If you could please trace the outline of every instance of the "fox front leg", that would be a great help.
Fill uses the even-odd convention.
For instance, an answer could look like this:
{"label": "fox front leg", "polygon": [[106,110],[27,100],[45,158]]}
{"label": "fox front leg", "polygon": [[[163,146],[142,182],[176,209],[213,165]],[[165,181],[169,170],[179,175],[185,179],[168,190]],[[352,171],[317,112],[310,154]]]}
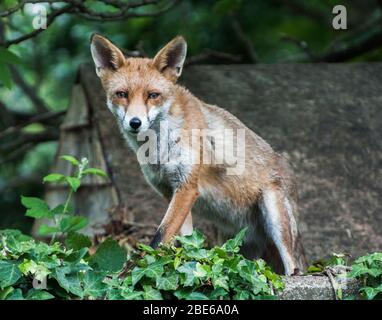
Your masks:
{"label": "fox front leg", "polygon": [[174,194],[171,200],[167,211],[150,244],[153,248],[157,247],[160,242],[167,242],[176,234],[180,231],[182,234],[192,232],[192,223],[191,210],[199,195],[197,185],[187,185],[178,189]]}

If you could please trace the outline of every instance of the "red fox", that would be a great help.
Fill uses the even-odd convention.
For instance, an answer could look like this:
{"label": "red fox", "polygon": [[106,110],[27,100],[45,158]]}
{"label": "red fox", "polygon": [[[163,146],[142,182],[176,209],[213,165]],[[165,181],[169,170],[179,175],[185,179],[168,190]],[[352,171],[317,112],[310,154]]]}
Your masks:
{"label": "red fox", "polygon": [[[108,107],[115,117],[122,134],[137,155],[143,173],[148,183],[169,202],[169,206],[151,243],[155,247],[161,242],[169,241],[176,233],[186,235],[193,232],[192,216],[202,215],[213,222],[224,235],[231,236],[247,226],[247,234],[243,248],[245,254],[251,257],[262,257],[278,271],[290,275],[302,271],[305,266],[305,259],[295,217],[297,213],[296,190],[291,169],[287,161],[272,149],[269,144],[247,127],[233,115],[223,109],[200,100],[183,87],[176,83],[181,74],[186,56],[187,44],[183,37],[177,36],[158,52],[154,58],[126,58],[120,49],[109,40],[97,33],[91,36],[91,52],[99,78],[106,93]],[[226,131],[232,132],[231,139],[227,138]],[[229,158],[227,150],[236,155]],[[168,130],[161,130],[164,125]]]}

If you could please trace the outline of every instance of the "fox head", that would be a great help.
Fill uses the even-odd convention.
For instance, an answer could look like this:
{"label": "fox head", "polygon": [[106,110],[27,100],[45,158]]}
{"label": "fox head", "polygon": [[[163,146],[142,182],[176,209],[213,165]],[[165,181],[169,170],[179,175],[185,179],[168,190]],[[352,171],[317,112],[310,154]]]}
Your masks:
{"label": "fox head", "polygon": [[126,58],[120,49],[107,39],[95,33],[91,38],[91,52],[96,68],[96,72],[100,79],[106,94],[108,107],[116,117],[124,132],[131,134],[136,134],[141,131],[147,130],[161,114],[168,112],[172,102],[173,92],[175,88],[177,79],[181,74],[186,55],[187,45],[183,37],[177,36],[158,52],[153,59],[143,58]]}

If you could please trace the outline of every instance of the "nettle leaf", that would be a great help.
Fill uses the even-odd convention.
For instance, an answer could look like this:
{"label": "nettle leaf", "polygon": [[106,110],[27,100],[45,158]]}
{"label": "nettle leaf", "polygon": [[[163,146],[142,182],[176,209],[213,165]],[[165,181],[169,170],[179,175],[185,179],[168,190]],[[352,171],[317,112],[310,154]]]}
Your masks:
{"label": "nettle leaf", "polygon": [[80,186],[81,184],[81,180],[79,178],[75,177],[68,176],[70,177],[65,177],[66,180],[73,191],[76,192]]}
{"label": "nettle leaf", "polygon": [[105,295],[107,289],[106,284],[102,282],[105,277],[105,273],[101,272],[100,272],[89,271],[84,274],[83,281],[83,286],[84,290],[83,295],[85,296],[89,296],[95,298],[99,298]]}
{"label": "nettle leaf", "polygon": [[240,251],[240,247],[242,244],[246,234],[247,228],[243,228],[233,239],[228,240],[222,247],[222,249],[227,250],[225,251],[236,253]]}
{"label": "nettle leaf", "polygon": [[57,173],[53,173],[44,177],[43,180],[44,184],[46,182],[60,182],[65,180],[65,176],[62,174]]}
{"label": "nettle leaf", "polygon": [[21,202],[23,206],[27,208],[26,215],[27,216],[37,219],[46,218],[51,218],[52,214],[48,206],[45,201],[39,198],[33,197],[28,197],[22,196],[21,198]]}
{"label": "nettle leaf", "polygon": [[21,278],[22,274],[18,267],[19,265],[18,263],[14,261],[10,261],[0,260],[0,289],[4,289],[6,287],[14,285],[17,281]]}
{"label": "nettle leaf", "polygon": [[145,300],[163,300],[163,298],[159,290],[154,289],[153,287],[148,285],[144,285],[143,287],[144,291],[143,296]]}
{"label": "nettle leaf", "polygon": [[68,249],[78,250],[82,248],[87,248],[91,247],[92,243],[91,239],[87,236],[86,235],[75,232],[70,232],[67,237],[65,241],[65,244]]}
{"label": "nettle leaf", "polygon": [[172,290],[176,290],[178,287],[179,275],[174,272],[173,271],[170,275],[166,274],[165,276],[159,277],[156,280],[156,288],[160,290],[164,290],[167,291]]}
{"label": "nettle leaf", "polygon": [[72,232],[77,231],[86,227],[88,223],[88,219],[86,217],[82,216],[73,216],[69,215],[62,218],[60,222],[60,231],[63,232]]}
{"label": "nettle leaf", "polygon": [[60,231],[61,230],[57,227],[50,226],[46,224],[42,224],[39,228],[38,233],[42,236],[50,235],[56,233]]}
{"label": "nettle leaf", "polygon": [[116,272],[120,271],[123,267],[126,260],[126,253],[124,249],[120,247],[118,243],[114,239],[108,238],[99,246],[95,254],[91,257],[90,261],[90,265],[97,270],[100,270],[110,272]]}
{"label": "nettle leaf", "polygon": [[103,170],[95,168],[87,168],[89,169],[85,169],[83,172],[84,175],[92,174],[93,175],[97,175],[102,177],[107,178],[107,175]]}
{"label": "nettle leaf", "polygon": [[60,157],[60,158],[69,162],[73,165],[76,166],[77,166],[81,163],[74,157],[69,155],[64,155]]}
{"label": "nettle leaf", "polygon": [[181,243],[181,245],[187,249],[191,248],[195,248],[198,249],[203,247],[205,239],[202,233],[197,230],[194,230],[192,234],[187,236],[177,236],[176,239],[177,240]]}

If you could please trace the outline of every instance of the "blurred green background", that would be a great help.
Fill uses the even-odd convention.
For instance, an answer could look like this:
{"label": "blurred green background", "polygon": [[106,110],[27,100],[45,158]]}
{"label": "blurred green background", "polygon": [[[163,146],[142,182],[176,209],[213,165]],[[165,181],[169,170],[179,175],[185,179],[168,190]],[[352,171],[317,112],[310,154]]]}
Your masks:
{"label": "blurred green background", "polygon": [[[33,31],[32,24],[33,17],[28,12],[27,8],[21,8],[10,14],[8,10],[18,5],[19,1],[5,0],[0,5],[0,223],[0,228],[19,228],[28,233],[32,222],[24,217],[24,210],[20,204],[20,195],[41,196],[43,192],[41,177],[49,172],[57,146],[58,126],[63,115],[55,113],[66,109],[78,67],[81,63],[90,62],[89,39],[93,31],[107,36],[119,46],[131,50],[137,50],[151,57],[163,45],[178,33],[184,35],[188,42],[190,63],[240,63],[340,62],[379,61],[382,57],[381,15],[382,3],[377,0],[354,0],[350,1],[324,0],[309,1],[297,0],[177,0],[161,14],[150,16],[153,11],[165,9],[170,1],[148,1],[152,5],[138,6],[139,1],[82,1],[83,10],[77,9],[58,16],[47,29],[37,35],[19,43],[10,45],[8,41]],[[134,17],[111,21],[86,17],[86,11],[111,13],[118,12],[118,7],[109,3],[136,3],[138,7],[131,11],[148,17]],[[333,6],[339,4],[346,5],[349,25],[347,30],[334,30],[332,26]],[[48,13],[65,5],[64,1],[46,6]],[[56,117],[40,121],[39,116],[53,113]]]}

